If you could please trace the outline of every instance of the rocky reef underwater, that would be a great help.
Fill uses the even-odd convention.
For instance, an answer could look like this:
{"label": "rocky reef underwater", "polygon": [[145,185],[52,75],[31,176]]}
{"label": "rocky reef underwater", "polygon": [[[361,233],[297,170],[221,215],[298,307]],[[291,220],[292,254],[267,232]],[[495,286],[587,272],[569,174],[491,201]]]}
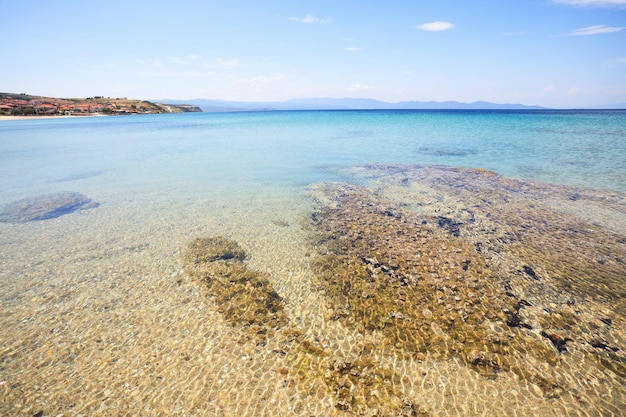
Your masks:
{"label": "rocky reef underwater", "polygon": [[590,415],[619,415],[626,400],[626,195],[505,178],[487,170],[461,168],[371,164],[341,170],[347,182],[313,184],[308,188],[314,205],[310,217],[302,222],[310,237],[311,271],[310,291],[317,292],[328,306],[325,320],[362,337],[347,351],[334,352],[307,335],[288,314],[287,301],[274,289],[271,276],[247,267],[246,254],[237,242],[220,236],[198,238],[188,243],[183,257],[187,273],[205,284],[216,308],[230,325],[244,329],[258,347],[277,350],[283,356],[283,366],[277,370],[300,395],[318,399],[329,399],[338,415],[422,416],[439,414],[433,406],[422,402],[417,392],[404,390],[406,379],[420,380],[421,374],[406,374],[410,366],[393,366],[399,364],[456,362],[487,381],[497,381],[505,376],[541,397],[568,402],[570,410],[581,410]]}
{"label": "rocky reef underwater", "polygon": [[11,223],[24,223],[34,221],[46,220],[55,218],[78,211],[98,207],[99,203],[93,201],[81,193],[68,191],[63,191],[26,198],[12,202],[4,206],[0,212],[0,222]]}

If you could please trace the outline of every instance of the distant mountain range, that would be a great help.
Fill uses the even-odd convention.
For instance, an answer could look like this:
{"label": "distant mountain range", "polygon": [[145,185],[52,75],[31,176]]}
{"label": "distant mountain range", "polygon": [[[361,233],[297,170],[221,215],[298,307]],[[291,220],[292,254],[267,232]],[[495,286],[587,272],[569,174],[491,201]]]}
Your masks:
{"label": "distant mountain range", "polygon": [[393,103],[373,99],[361,98],[302,98],[276,102],[246,102],[202,99],[186,100],[176,100],[172,99],[158,100],[158,102],[170,104],[185,104],[199,107],[205,112],[259,111],[300,110],[353,110],[422,109],[445,110],[453,109],[466,110],[474,109],[497,110],[538,110],[546,108],[538,106],[528,106],[520,104],[499,104],[483,101],[468,103],[453,101],[438,102],[434,101],[408,101]]}

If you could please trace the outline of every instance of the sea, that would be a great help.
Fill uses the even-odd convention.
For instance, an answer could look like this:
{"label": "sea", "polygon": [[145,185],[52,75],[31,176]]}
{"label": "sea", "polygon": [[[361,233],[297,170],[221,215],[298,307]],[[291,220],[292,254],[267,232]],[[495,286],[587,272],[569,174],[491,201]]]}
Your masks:
{"label": "sea", "polygon": [[[626,110],[347,110],[204,113],[0,120],[0,210],[22,209],[58,193],[78,193],[93,204],[63,209],[49,218],[0,222],[0,414],[32,416],[157,415],[203,416],[312,415],[497,415],[505,409],[508,415],[618,415],[626,399],[625,322],[622,293],[626,278],[605,284],[608,290],[585,297],[580,282],[506,248],[516,244],[499,236],[490,247],[477,234],[499,233],[476,227],[502,214],[501,228],[518,226],[546,237],[545,248],[557,252],[560,243],[593,241],[604,250],[595,260],[618,275],[625,269]],[[345,294],[333,299],[333,285],[319,277],[328,253],[361,262],[370,275],[396,277],[406,268],[402,262],[386,264],[354,242],[338,248],[327,242],[351,235],[353,229],[368,227],[356,221],[379,212],[336,211],[383,205],[381,222],[419,218],[415,225],[434,224],[430,235],[476,249],[507,282],[493,290],[513,294],[518,279],[517,310],[505,306],[486,321],[503,340],[488,339],[501,350],[457,348],[451,321],[433,323],[427,336],[445,341],[425,348],[387,340],[385,325],[358,325],[361,314]],[[222,299],[206,281],[222,279],[210,268],[201,273],[189,266],[189,242],[217,236],[233,241],[247,253],[242,267],[255,272],[281,303],[287,324],[262,330],[233,313],[232,298]],[[524,337],[548,352],[521,364],[495,358]],[[578,317],[591,325],[570,335],[573,324],[558,326],[541,320],[562,306],[561,317]],[[420,307],[414,322],[431,317],[433,308]],[[385,223],[374,236],[398,226]],[[562,229],[540,229],[552,221]],[[543,300],[541,293],[554,293],[554,299]],[[541,305],[536,312],[522,303]],[[342,281],[343,291],[356,286]]]}
{"label": "sea", "polygon": [[372,110],[368,111],[309,111],[175,114],[17,121],[0,125],[1,149],[0,159],[1,203],[39,193],[65,189],[70,185],[79,184],[93,192],[97,190],[132,189],[138,193],[163,193],[169,190],[206,190],[207,195],[220,192],[238,195],[265,187],[285,190],[318,181],[334,179],[333,168],[374,162],[457,166],[487,169],[509,177],[622,192],[626,192],[626,110],[585,111],[568,110],[508,111]]}

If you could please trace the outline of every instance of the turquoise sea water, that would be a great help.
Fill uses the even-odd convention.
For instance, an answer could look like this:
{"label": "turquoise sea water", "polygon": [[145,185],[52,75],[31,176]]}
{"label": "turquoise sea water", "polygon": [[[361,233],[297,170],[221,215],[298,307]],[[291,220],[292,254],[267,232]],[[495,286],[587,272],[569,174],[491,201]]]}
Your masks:
{"label": "turquoise sea water", "polygon": [[[295,112],[201,113],[0,121],[0,415],[134,415],[227,416],[374,415],[374,407],[412,404],[431,415],[619,416],[624,399],[624,204],[626,194],[626,111],[294,111]],[[191,272],[187,250],[196,237],[228,237],[247,253],[242,266],[261,286],[272,284],[289,326],[267,329],[267,340],[259,343],[264,309],[249,309],[251,300],[226,297]],[[50,194],[80,193],[99,205],[41,221],[5,222],[5,204]],[[342,372],[363,376],[365,396],[380,398],[363,414],[341,411],[351,407]],[[505,176],[571,186],[576,189],[513,181],[478,170],[434,169],[432,166],[483,168]],[[370,331],[359,320],[382,319],[389,332]],[[235,305],[244,311],[260,311],[261,321],[242,320]],[[322,263],[337,249],[349,262]],[[325,247],[339,235],[346,246]],[[351,264],[365,275],[335,268]],[[378,306],[363,313],[349,306]],[[425,339],[412,347],[399,341]],[[419,333],[409,325],[423,320]],[[419,169],[394,164],[430,165]],[[249,290],[226,292],[249,295]]]}
{"label": "turquoise sea water", "polygon": [[236,113],[203,113],[15,121],[0,123],[0,203],[51,191],[86,188],[90,191],[118,189],[133,192],[153,193],[202,189],[244,197],[246,192],[258,192],[259,187],[286,186],[285,190],[301,187],[312,182],[335,179],[333,168],[372,162],[458,166],[484,168],[506,176],[616,191],[626,192],[626,111],[304,111],[298,112]]}

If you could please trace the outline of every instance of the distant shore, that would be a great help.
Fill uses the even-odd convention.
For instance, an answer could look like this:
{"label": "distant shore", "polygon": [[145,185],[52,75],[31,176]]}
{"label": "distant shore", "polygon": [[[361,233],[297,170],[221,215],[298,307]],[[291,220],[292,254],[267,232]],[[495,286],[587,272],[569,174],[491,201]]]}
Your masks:
{"label": "distant shore", "polygon": [[[196,106],[184,104],[171,104],[155,103],[144,100],[98,96],[83,98],[63,98],[36,96],[26,94],[6,93],[0,93],[0,115],[5,116],[17,115],[31,117],[52,116],[57,117],[67,115],[83,116],[104,115],[153,114],[199,112],[203,111]],[[17,120],[12,118],[8,120]]]}

